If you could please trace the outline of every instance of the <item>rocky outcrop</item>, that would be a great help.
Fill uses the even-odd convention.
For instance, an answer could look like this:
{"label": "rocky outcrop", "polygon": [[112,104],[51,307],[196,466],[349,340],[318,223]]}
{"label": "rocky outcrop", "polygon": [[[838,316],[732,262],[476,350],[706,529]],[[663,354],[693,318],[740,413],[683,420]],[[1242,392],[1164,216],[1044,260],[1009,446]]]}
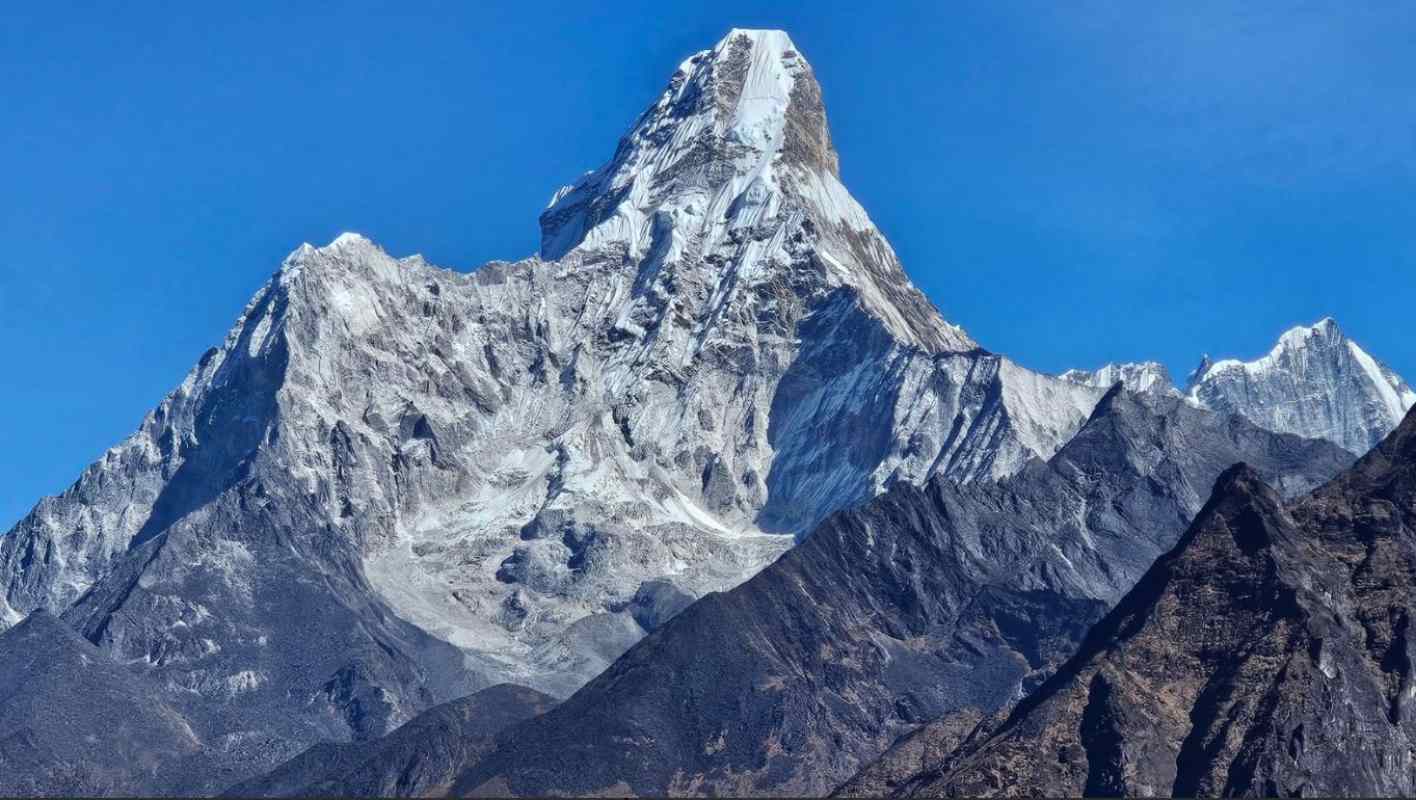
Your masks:
{"label": "rocky outcrop", "polygon": [[1036,462],[1002,483],[900,485],[863,508],[834,515],[805,541],[745,584],[729,592],[706,596],[661,627],[559,707],[511,732],[505,742],[457,781],[456,794],[643,794],[813,795],[828,792],[913,728],[952,713],[990,714],[1043,681],[1076,647],[1085,632],[1180,535],[1216,476],[1236,459],[1250,459],[1292,491],[1305,491],[1351,463],[1348,454],[1329,444],[1268,433],[1238,418],[1212,414],[1171,397],[1130,395],[1117,388],[1104,399],[1083,430],[1047,464]]}
{"label": "rocky outcrop", "polygon": [[1410,760],[1416,728],[1410,712],[1411,650],[1407,621],[1416,593],[1416,415],[1409,415],[1396,432],[1343,476],[1287,505],[1250,467],[1240,465],[1222,475],[1208,504],[1174,550],[1158,561],[1111,614],[1091,631],[1082,650],[990,736],[980,737],[899,787],[899,795],[987,795],[1128,796],[1132,795],[1403,796],[1416,791],[1416,773]]}

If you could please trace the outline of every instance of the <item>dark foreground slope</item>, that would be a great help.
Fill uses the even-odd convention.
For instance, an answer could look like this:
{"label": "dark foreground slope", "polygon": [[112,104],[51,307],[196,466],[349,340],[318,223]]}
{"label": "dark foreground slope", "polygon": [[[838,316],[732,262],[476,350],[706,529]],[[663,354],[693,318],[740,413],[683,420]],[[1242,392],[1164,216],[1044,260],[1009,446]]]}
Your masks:
{"label": "dark foreground slope", "polygon": [[1336,481],[1286,506],[1252,469],[1240,466],[1224,473],[1204,511],[1172,552],[1161,558],[1111,614],[1092,631],[1080,653],[991,736],[969,744],[898,788],[903,795],[1137,795],[1398,796],[1416,792],[1412,611],[1416,606],[1416,415],[1410,415],[1384,443]]}
{"label": "dark foreground slope", "polygon": [[0,637],[0,796],[52,795],[83,796],[149,794],[157,787],[171,786],[174,774],[191,765],[204,748],[184,713],[158,685],[134,674],[48,612],[37,611]]}
{"label": "dark foreground slope", "polygon": [[1171,400],[1116,393],[1108,395],[1079,435],[1049,464],[1036,463],[1006,483],[963,487],[937,481],[922,489],[902,485],[858,511],[836,514],[799,546],[747,583],[731,592],[709,595],[667,623],[564,704],[508,733],[507,740],[458,780],[454,794],[637,793],[809,794],[829,791],[912,727],[963,708],[987,713],[1007,704],[1073,652],[1084,633],[1180,535],[1219,472],[1243,458],[1295,491],[1305,490],[1351,463],[1350,456],[1330,445],[1266,433],[1242,421],[1195,409]]}
{"label": "dark foreground slope", "polygon": [[529,688],[503,683],[431,709],[379,740],[318,744],[264,777],[242,783],[225,793],[231,797],[331,796],[411,797],[445,795],[457,774],[475,758],[490,749],[497,735],[509,726],[542,713],[554,705],[555,699]]}

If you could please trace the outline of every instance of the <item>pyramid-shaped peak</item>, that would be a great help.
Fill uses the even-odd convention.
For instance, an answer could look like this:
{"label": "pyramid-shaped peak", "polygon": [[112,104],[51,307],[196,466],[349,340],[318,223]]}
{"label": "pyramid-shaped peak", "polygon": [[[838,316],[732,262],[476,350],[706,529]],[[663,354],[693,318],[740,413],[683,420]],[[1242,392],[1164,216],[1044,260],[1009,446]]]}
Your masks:
{"label": "pyramid-shaped peak", "polygon": [[543,259],[554,260],[586,242],[595,247],[622,245],[635,257],[646,252],[653,238],[655,216],[664,211],[663,223],[683,227],[675,218],[690,218],[717,225],[726,217],[740,216],[743,223],[776,216],[786,207],[808,207],[826,222],[846,221],[856,230],[870,227],[869,219],[839,183],[838,157],[832,145],[820,88],[810,67],[783,31],[732,29],[711,49],[698,52],[681,63],[661,95],[638,119],[621,141],[610,162],[556,192],[541,218]]}

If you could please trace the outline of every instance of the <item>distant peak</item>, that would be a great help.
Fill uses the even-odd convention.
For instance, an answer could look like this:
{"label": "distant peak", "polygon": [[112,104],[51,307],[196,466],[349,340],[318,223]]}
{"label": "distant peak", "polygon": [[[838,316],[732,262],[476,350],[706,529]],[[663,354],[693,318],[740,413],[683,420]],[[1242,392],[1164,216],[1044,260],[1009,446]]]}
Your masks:
{"label": "distant peak", "polygon": [[1328,315],[1310,325],[1297,325],[1283,332],[1266,355],[1252,361],[1245,362],[1234,358],[1228,358],[1215,361],[1206,353],[1200,363],[1188,378],[1188,392],[1213,375],[1229,371],[1261,372],[1271,369],[1287,353],[1305,350],[1314,346],[1326,347],[1346,343],[1345,336],[1335,320]]}
{"label": "distant peak", "polygon": [[1155,361],[1110,363],[1094,371],[1075,369],[1062,373],[1059,377],[1070,382],[1101,388],[1109,388],[1120,384],[1128,391],[1149,393],[1153,392],[1168,393],[1176,392],[1171,376],[1165,366]]}

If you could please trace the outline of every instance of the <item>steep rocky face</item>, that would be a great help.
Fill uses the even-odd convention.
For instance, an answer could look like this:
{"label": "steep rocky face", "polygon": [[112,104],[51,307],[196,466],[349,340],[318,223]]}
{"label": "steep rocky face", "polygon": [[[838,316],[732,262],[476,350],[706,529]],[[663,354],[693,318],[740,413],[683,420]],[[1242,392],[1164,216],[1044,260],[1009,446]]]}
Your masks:
{"label": "steep rocky face", "polygon": [[[281,746],[299,748],[313,736],[373,736],[456,694],[508,679],[566,695],[691,598],[740,583],[833,511],[862,503],[895,482],[997,477],[1051,454],[1082,424],[1101,391],[1029,372],[983,350],[936,312],[905,276],[892,250],[841,185],[815,77],[783,33],[735,30],[713,49],[689,58],[605,166],[558,194],[543,216],[543,258],[487,265],[467,275],[388,255],[357,234],[296,250],[250,304],[222,346],[211,351],[130,438],[92,465],[66,493],[42,502],[0,542],[0,626],[42,607],[60,614],[120,660],[217,703],[295,714]],[[309,636],[322,643],[318,659],[304,655]]]}
{"label": "steep rocky face", "polygon": [[1350,456],[1333,445],[1265,432],[1240,419],[1199,410],[1174,397],[1129,395],[1118,388],[1106,396],[1087,425],[1047,464],[1036,462],[1002,483],[900,485],[864,507],[832,516],[799,546],[734,591],[706,596],[661,627],[562,705],[510,732],[506,741],[456,782],[455,794],[646,794],[810,795],[826,793],[918,724],[952,713],[987,715],[1042,681],[1076,647],[1084,632],[1182,532],[1217,474],[1238,458],[1250,458],[1292,491],[1305,491],[1350,464]]}
{"label": "steep rocky face", "polygon": [[[1243,416],[1269,430],[1328,440],[1358,455],[1365,453],[1396,427],[1416,401],[1416,394],[1399,376],[1345,336],[1334,320],[1326,318],[1311,326],[1298,326],[1284,333],[1268,355],[1246,363],[1232,358],[1214,362],[1206,355],[1190,377],[1184,394],[1194,405]],[[1095,371],[1070,370],[1059,377],[1082,385],[1105,388],[1119,382],[1131,390],[1180,394],[1163,366],[1155,362],[1109,364]]]}
{"label": "steep rocky face", "polygon": [[446,795],[456,775],[493,746],[497,736],[509,727],[546,711],[555,704],[554,698],[524,687],[502,684],[430,709],[381,739],[344,744],[320,743],[265,776],[238,784],[223,794],[228,797],[422,797]]}
{"label": "steep rocky face", "polygon": [[900,786],[899,794],[971,796],[1026,793],[1099,796],[1143,795],[1400,796],[1416,791],[1416,771],[1410,763],[1416,725],[1410,712],[1412,647],[1407,622],[1416,592],[1416,415],[1409,415],[1397,431],[1342,477],[1286,505],[1249,467],[1235,467],[1220,479],[1206,508],[1173,551],[1159,560],[1115,610],[1090,633],[1082,651],[991,736],[978,737]]}

